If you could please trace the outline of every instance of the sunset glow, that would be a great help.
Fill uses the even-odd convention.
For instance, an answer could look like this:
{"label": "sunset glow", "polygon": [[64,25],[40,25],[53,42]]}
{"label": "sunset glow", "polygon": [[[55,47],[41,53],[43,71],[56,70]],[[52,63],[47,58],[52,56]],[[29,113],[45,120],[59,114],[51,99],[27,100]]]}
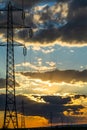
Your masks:
{"label": "sunset glow", "polygon": [[[13,84],[15,88],[15,93],[17,109],[18,123],[19,128],[21,128],[21,124],[22,116],[24,117],[26,124],[25,128],[40,127],[45,127],[47,126],[79,124],[87,124],[87,59],[86,61],[87,53],[87,1],[83,0],[45,0],[47,1],[39,0],[24,0],[24,12],[25,18],[23,18],[22,13],[13,10],[12,15],[13,21],[13,25],[12,29],[13,33],[12,41],[14,50],[14,56],[13,58],[10,54],[9,59],[14,58],[14,63],[10,60],[8,65],[7,65],[8,59],[7,51],[7,32],[9,32],[5,28],[0,30],[0,120],[1,120],[0,124],[0,128],[3,127],[5,109],[6,93],[6,88],[7,82],[6,78],[8,78],[11,82],[7,90],[12,88]],[[0,0],[0,10],[7,8],[12,3],[12,7],[21,8],[22,6],[22,0],[10,0],[11,2],[8,6],[9,1],[5,0]],[[3,26],[7,27],[8,22],[7,15],[6,11],[2,10],[4,11],[0,11],[0,26],[3,27]],[[22,111],[22,100],[24,103],[24,111]],[[9,68],[9,76],[7,76],[8,71],[6,70],[7,66]],[[13,76],[11,69],[13,69],[15,68]],[[11,122],[10,124],[10,128],[13,127]],[[15,27],[17,22],[18,28]],[[15,80],[10,79],[14,77]],[[10,96],[13,93],[9,93]],[[21,28],[18,27],[20,24]],[[25,28],[23,27],[25,24]],[[29,29],[31,29],[31,33]],[[11,38],[9,41],[11,42]],[[29,35],[32,34],[33,36]],[[29,28],[26,27],[29,26]]]}

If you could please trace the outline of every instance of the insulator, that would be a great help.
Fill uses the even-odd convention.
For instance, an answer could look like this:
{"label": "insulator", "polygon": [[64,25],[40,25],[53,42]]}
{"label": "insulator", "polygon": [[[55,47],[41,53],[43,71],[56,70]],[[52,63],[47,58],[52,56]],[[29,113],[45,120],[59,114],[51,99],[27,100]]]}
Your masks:
{"label": "insulator", "polygon": [[26,12],[22,11],[22,18],[24,21],[25,17],[25,13]]}
{"label": "insulator", "polygon": [[23,50],[23,55],[26,56],[27,54],[27,49],[24,45]]}
{"label": "insulator", "polygon": [[31,27],[29,30],[29,37],[32,38],[33,36],[33,31]]}

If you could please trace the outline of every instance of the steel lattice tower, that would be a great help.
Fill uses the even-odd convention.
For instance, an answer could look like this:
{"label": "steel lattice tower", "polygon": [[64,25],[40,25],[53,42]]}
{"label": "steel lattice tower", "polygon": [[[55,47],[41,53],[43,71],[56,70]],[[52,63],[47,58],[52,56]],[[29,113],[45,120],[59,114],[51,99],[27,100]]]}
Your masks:
{"label": "steel lattice tower", "polygon": [[6,63],[6,101],[5,108],[4,123],[4,128],[8,128],[8,126],[12,120],[13,126],[14,128],[18,128],[18,122],[17,115],[16,106],[15,91],[15,77],[14,62],[14,52],[13,37],[13,21],[12,6],[10,1],[8,5],[7,18],[7,55],[6,59],[7,57],[6,61],[7,65]]}
{"label": "steel lattice tower", "polygon": [[[33,33],[31,27],[29,26],[20,25],[12,26],[14,25],[13,20],[13,11],[22,11],[22,18],[24,21],[24,13],[23,9],[20,9],[13,7],[11,2],[9,1],[6,9],[0,9],[0,11],[6,11],[7,13],[7,25],[5,26],[1,25],[0,28],[5,29],[7,29],[7,47],[6,62],[6,99],[5,106],[4,121],[3,128],[8,128],[12,123],[14,128],[18,128],[18,120],[17,115],[16,104],[15,89],[15,74],[14,59],[14,48],[15,44],[14,46],[13,35],[13,29],[16,28],[29,28],[29,34],[31,39]],[[16,46],[21,46],[21,43],[20,45],[16,44]],[[6,46],[2,44],[1,44],[0,46]]]}
{"label": "steel lattice tower", "polygon": [[21,128],[25,128],[25,123],[24,110],[24,101],[22,100],[21,113]]}

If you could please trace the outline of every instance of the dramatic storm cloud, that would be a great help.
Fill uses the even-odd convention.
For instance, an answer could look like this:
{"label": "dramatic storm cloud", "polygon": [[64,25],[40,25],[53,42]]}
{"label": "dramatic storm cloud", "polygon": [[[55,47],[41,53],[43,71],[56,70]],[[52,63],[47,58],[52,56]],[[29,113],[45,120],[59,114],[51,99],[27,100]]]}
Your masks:
{"label": "dramatic storm cloud", "polygon": [[[58,117],[62,117],[63,120],[66,119],[66,116],[63,114],[65,110],[66,111],[69,113],[69,112],[73,112],[73,114],[80,114],[80,110],[84,108],[84,106],[80,105],[81,104],[70,106],[69,106],[71,103],[73,97],[75,101],[76,100],[81,98],[79,97],[87,98],[83,96],[85,95],[82,96],[82,95],[78,97],[78,95],[70,98],[71,97],[65,97],[65,98],[58,96],[44,96],[38,97],[40,96],[34,96],[33,94],[34,99],[36,99],[36,101],[30,99],[24,96],[18,95],[17,97],[16,95],[17,103],[17,108],[19,113],[21,113],[21,109],[22,101],[24,101],[25,106],[24,110],[25,108],[25,113],[23,113],[27,116],[42,116],[48,119],[50,123],[50,117],[51,115],[49,114],[53,114],[54,122],[57,122],[60,118]],[[4,111],[2,110],[4,110],[4,105],[5,105],[4,101],[5,99],[5,95],[0,95],[0,101],[1,99],[0,106],[0,110]],[[43,104],[42,102],[37,102],[42,99],[44,100]],[[64,105],[67,104],[67,106]],[[54,119],[58,118],[57,119],[57,120]],[[69,116],[68,117],[69,119]]]}
{"label": "dramatic storm cloud", "polygon": [[[67,1],[61,0],[63,1],[58,0],[52,1],[54,0],[50,0],[50,2],[54,2],[54,4],[49,4],[49,1],[45,1],[39,0],[35,1],[35,0],[28,2],[30,1],[26,0],[24,2],[25,14],[26,18],[25,19],[25,24],[30,26],[33,28],[34,34],[32,39],[30,41],[30,38],[28,36],[28,29],[23,29],[20,31],[15,31],[15,38],[14,40],[22,42],[25,40],[27,44],[33,43],[36,44],[36,43],[43,44],[49,44],[74,45],[85,45],[87,40],[86,29],[87,31],[87,13],[86,15],[87,9],[87,1],[85,0],[84,1],[80,0],[65,0]],[[23,24],[22,19],[20,13],[14,13],[14,24],[15,22],[15,16],[16,18],[16,23],[20,23]],[[20,5],[18,6],[22,7],[22,2],[21,0],[19,1],[14,0],[15,5]],[[41,3],[43,3],[43,7],[42,5]],[[16,17],[16,15],[18,16],[20,17]],[[2,22],[2,17],[1,20]]]}
{"label": "dramatic storm cloud", "polygon": [[[34,35],[31,41],[28,36],[29,35],[25,35],[28,33],[28,29],[22,29],[21,31],[15,30],[14,33],[15,34],[14,37],[15,37],[14,40],[16,40],[16,41],[21,39],[21,41],[24,40],[29,44],[29,42],[31,43],[33,42],[42,44],[46,42],[46,44],[51,42],[55,42],[55,40],[59,38],[59,27],[60,27],[66,23],[66,19],[68,12],[68,6],[67,2],[59,2],[55,0],[56,1],[44,1],[44,4],[41,0],[35,1],[28,2],[27,0],[25,1],[24,1],[25,13],[26,18],[25,19],[25,25],[28,25],[32,27],[34,31]],[[19,13],[15,13],[17,12],[13,13],[14,18],[13,19],[14,22],[13,23],[18,25],[19,24],[23,25],[23,23],[21,15],[23,14]],[[4,18],[2,15],[1,19],[1,24],[6,18],[6,13],[3,12],[1,15],[5,14],[4,15]],[[19,4],[21,8],[22,4],[21,1],[17,2],[16,0],[14,1],[14,5]],[[52,6],[50,3],[50,2],[55,2]],[[43,6],[41,6],[41,3],[43,3]],[[54,33],[50,33],[51,30]],[[4,31],[4,35],[5,37],[5,33]],[[16,22],[15,20],[16,17]],[[27,8],[26,6],[27,4]]]}
{"label": "dramatic storm cloud", "polygon": [[70,5],[68,15],[68,22],[65,27],[62,28],[61,31],[62,38],[63,40],[68,42],[69,41],[73,44],[75,42],[77,42],[79,44],[86,43],[87,39],[87,34],[86,36],[87,32],[86,34],[87,26],[87,13],[86,15],[87,7],[87,1],[85,0],[81,1],[83,0],[73,0]]}
{"label": "dramatic storm cloud", "polygon": [[[43,8],[39,6],[35,3],[38,6],[33,6],[33,15],[31,10],[30,14],[32,14],[32,20],[28,15],[27,20],[29,17],[32,24],[33,22],[34,27],[37,28],[38,31],[36,31],[32,40],[32,42],[38,42],[42,44],[46,43],[62,43],[63,46],[63,43],[74,45],[73,44],[79,45],[77,44],[85,44],[87,40],[86,32],[87,28],[86,20],[87,21],[86,17],[87,3],[85,0],[84,1],[80,0],[81,1],[77,0],[70,1],[66,0],[68,1],[57,1],[56,4],[51,7],[48,5],[44,6]],[[19,31],[19,38],[22,38]],[[63,11],[67,11],[66,14],[63,13],[65,12]],[[37,1],[37,3],[40,2],[42,1]],[[54,9],[56,10],[54,13]],[[39,9],[42,8],[42,10]],[[67,16],[65,17],[64,15],[65,15]],[[39,23],[41,22],[42,24]],[[63,23],[65,22],[66,24]],[[29,40],[28,38],[27,41]],[[64,10],[62,9],[64,8]],[[34,20],[35,18],[35,22]],[[41,29],[42,28],[44,29]]]}
{"label": "dramatic storm cloud", "polygon": [[[49,43],[53,44],[55,43],[65,45],[81,45],[86,44],[87,38],[86,34],[87,26],[87,13],[86,15],[87,7],[87,1],[85,0],[84,1],[80,0],[65,0],[67,1],[61,0],[63,1],[58,0],[52,1],[54,0],[50,0],[50,2],[55,2],[54,5],[50,6],[48,1],[36,0],[38,1],[33,0],[31,1],[25,0],[24,2],[25,14],[26,16],[25,21],[26,25],[28,25],[32,27],[34,31],[34,35],[31,41],[28,36],[27,34],[28,32],[27,28],[20,31],[15,31],[15,39],[13,40],[19,41],[24,42],[22,40],[24,40],[29,44],[34,42],[35,45],[35,43],[44,44],[49,44]],[[14,12],[14,18],[15,16],[16,18],[16,23],[23,23],[21,18],[20,13],[15,14]],[[14,5],[19,5],[21,9],[22,5],[22,1],[21,0],[17,1],[18,0],[14,0]],[[6,19],[5,16],[4,17],[5,19],[1,18],[1,23]],[[43,3],[43,6],[41,6],[41,3]],[[14,19],[14,24],[15,22],[15,18]],[[17,16],[15,15],[19,16],[20,17],[16,17]],[[26,34],[25,35],[25,36],[22,35]],[[25,32],[27,33],[22,33]],[[25,37],[27,38],[22,38]]]}

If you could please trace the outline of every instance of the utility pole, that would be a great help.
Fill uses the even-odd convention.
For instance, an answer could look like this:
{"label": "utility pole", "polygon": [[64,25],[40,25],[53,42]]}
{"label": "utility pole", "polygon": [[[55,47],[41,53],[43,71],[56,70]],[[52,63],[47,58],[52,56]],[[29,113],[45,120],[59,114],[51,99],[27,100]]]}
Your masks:
{"label": "utility pole", "polygon": [[[17,28],[29,28],[30,38],[32,35],[32,31],[31,27],[22,25],[19,26],[19,25],[14,26],[13,16],[13,12],[16,11],[21,11],[22,13],[22,20],[24,17],[24,13],[23,9],[20,9],[16,8],[13,6],[11,1],[9,1],[7,6],[6,9],[0,9],[0,11],[7,12],[7,22],[5,26],[3,25],[0,26],[1,29],[7,29],[7,42],[6,47],[7,45],[6,64],[6,97],[5,106],[4,121],[3,128],[7,128],[11,127],[12,124],[13,126],[13,128],[18,128],[18,119],[17,114],[16,103],[15,88],[15,74],[14,59],[14,49],[15,43],[14,45],[13,34],[14,36],[13,32],[14,32],[13,30]],[[2,44],[1,44],[0,46],[6,46]],[[17,45],[16,43],[16,46],[20,46],[22,45]]]}

